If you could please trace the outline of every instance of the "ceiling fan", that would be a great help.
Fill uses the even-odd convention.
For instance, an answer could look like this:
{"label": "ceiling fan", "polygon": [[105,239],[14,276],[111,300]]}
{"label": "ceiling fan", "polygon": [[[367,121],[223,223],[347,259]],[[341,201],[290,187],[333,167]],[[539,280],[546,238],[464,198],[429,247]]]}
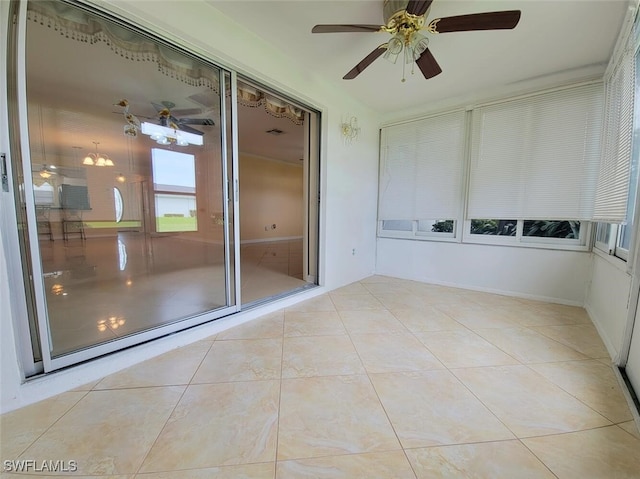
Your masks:
{"label": "ceiling fan", "polygon": [[427,16],[433,0],[385,0],[383,10],[386,25],[354,24],[315,25],[311,33],[362,32],[385,32],[393,35],[389,41],[376,48],[342,78],[348,80],[355,78],[378,58],[382,56],[395,63],[399,54],[404,50],[404,63],[416,64],[426,79],[434,77],[443,71],[428,48],[428,38],[418,32],[424,29],[432,34],[466,31],[512,29],[519,23],[521,12],[517,10],[479,13],[439,18],[433,20],[425,26]]}
{"label": "ceiling fan", "polygon": [[181,118],[177,118],[172,114],[172,110],[175,106],[174,102],[166,101],[161,101],[160,104],[151,102],[157,113],[160,125],[174,129],[179,130],[198,135],[203,135],[205,134],[201,131],[194,128],[188,125],[194,125],[211,126],[215,125],[214,120],[210,118],[189,118],[185,117]]}

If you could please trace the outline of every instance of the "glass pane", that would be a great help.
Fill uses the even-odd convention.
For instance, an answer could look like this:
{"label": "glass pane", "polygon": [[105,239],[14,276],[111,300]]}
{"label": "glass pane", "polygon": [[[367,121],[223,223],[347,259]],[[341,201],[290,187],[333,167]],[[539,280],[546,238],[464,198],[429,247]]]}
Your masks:
{"label": "glass pane", "polygon": [[418,232],[443,233],[453,233],[455,225],[455,220],[418,220],[417,229]]}
{"label": "glass pane", "polygon": [[220,223],[223,201],[219,69],[71,5],[52,2],[29,2],[26,55],[29,134],[35,202],[46,212],[51,235],[40,235],[40,259],[44,273],[45,297],[54,357],[227,307],[224,230]]}
{"label": "glass pane", "polygon": [[523,229],[523,236],[532,237],[558,238],[563,239],[579,239],[580,225],[580,221],[548,221],[540,220],[534,221],[525,219]]}
{"label": "glass pane", "polygon": [[382,226],[383,230],[392,231],[407,231],[411,232],[413,229],[413,221],[409,220],[382,220]]}
{"label": "glass pane", "polygon": [[[638,186],[638,174],[640,159],[640,95],[635,94],[634,117],[633,122],[634,126],[632,144],[631,172],[630,177],[629,190],[626,215],[627,223],[621,227],[618,247],[628,251],[630,247],[633,224]],[[635,88],[636,92],[640,91],[640,49],[636,54],[636,84]]]}
{"label": "glass pane", "polygon": [[470,233],[478,235],[489,235],[512,236],[516,236],[517,220],[491,219],[472,219],[471,224]]}

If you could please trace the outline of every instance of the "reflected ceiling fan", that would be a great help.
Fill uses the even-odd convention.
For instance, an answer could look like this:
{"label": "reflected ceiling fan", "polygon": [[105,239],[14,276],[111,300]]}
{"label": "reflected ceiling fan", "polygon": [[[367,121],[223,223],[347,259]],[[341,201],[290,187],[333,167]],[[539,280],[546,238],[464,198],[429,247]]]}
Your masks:
{"label": "reflected ceiling fan", "polygon": [[416,64],[426,79],[434,77],[443,71],[428,48],[428,38],[419,32],[424,29],[432,34],[467,31],[513,29],[518,24],[521,14],[520,10],[501,11],[437,18],[425,25],[427,16],[433,0],[420,1],[416,0],[385,0],[383,10],[386,25],[352,24],[343,24],[319,25],[313,26],[312,33],[361,32],[385,32],[393,35],[390,40],[376,48],[342,78],[346,80],[354,79],[378,58],[382,56],[394,63],[404,49],[404,63]]}
{"label": "reflected ceiling fan", "polygon": [[214,119],[208,118],[187,118],[189,117],[178,118],[172,114],[172,110],[175,106],[174,102],[166,101],[161,101],[160,104],[151,102],[157,113],[160,125],[171,128],[175,130],[179,130],[198,135],[204,135],[204,132],[191,127],[190,125],[215,126]]}

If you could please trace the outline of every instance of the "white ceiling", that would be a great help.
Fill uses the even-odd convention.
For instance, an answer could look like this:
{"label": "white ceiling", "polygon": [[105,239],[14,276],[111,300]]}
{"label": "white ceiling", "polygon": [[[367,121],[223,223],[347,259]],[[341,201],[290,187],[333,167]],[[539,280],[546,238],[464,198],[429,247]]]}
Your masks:
{"label": "white ceiling", "polygon": [[627,0],[434,0],[426,22],[436,18],[473,13],[506,10],[522,10],[521,20],[514,30],[465,32],[430,35],[430,49],[444,73],[426,81],[417,68],[414,75],[408,74],[406,83],[402,83],[402,66],[399,60],[395,65],[380,58],[354,80],[341,80],[344,74],[389,37],[387,33],[349,33],[311,34],[311,28],[317,24],[383,24],[383,0],[354,0],[240,1],[210,0],[211,5],[293,59],[304,69],[312,69],[347,92],[362,103],[382,113],[394,113],[417,108],[426,108],[454,101],[474,101],[532,88],[531,79],[535,80],[535,87],[540,88],[601,76],[605,70],[629,5]]}

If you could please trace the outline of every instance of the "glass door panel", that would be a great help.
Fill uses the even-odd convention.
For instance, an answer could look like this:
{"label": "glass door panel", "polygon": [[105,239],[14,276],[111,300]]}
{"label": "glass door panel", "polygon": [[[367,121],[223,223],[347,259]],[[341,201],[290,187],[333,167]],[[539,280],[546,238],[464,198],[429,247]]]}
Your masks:
{"label": "glass door panel", "polygon": [[38,301],[51,360],[111,342],[116,350],[120,340],[145,331],[144,340],[229,313],[235,302],[229,291],[230,240],[226,232],[226,153],[223,149],[220,85],[223,72],[218,68],[89,11],[56,2],[29,2],[26,32],[26,103],[31,177],[25,180],[26,202],[38,227],[31,237],[39,254],[34,257],[41,277]]}

